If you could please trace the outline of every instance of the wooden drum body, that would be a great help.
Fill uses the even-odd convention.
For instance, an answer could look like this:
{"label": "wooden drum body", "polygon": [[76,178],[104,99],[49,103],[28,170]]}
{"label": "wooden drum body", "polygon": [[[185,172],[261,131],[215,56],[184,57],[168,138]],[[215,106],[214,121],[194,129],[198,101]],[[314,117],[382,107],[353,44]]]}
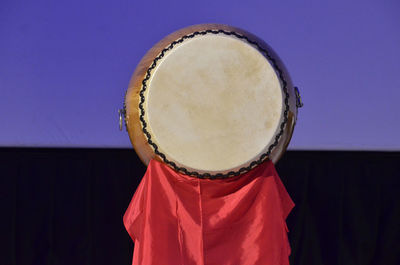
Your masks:
{"label": "wooden drum body", "polygon": [[166,37],[149,50],[139,63],[132,77],[125,98],[125,121],[132,144],[140,159],[147,165],[151,159],[156,159],[185,174],[201,178],[224,178],[238,175],[249,170],[267,159],[277,162],[287,148],[292,135],[297,116],[297,107],[300,103],[298,94],[283,63],[267,44],[255,36],[243,30],[229,26],[216,24],[202,24],[188,27],[175,32]]}

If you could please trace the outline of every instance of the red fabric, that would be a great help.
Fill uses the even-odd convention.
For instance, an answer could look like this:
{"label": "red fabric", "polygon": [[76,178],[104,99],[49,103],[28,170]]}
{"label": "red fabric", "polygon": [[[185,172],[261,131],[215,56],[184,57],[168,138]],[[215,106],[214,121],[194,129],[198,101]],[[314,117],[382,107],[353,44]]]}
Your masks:
{"label": "red fabric", "polygon": [[124,224],[128,232],[135,243],[133,259],[133,265],[278,265],[287,265],[290,248],[287,237],[287,229],[285,220],[294,205],[278,176],[272,162],[267,161],[250,171],[238,177],[220,180],[205,180],[193,178],[176,172],[162,163],[154,160],[149,163],[147,171],[135,193],[131,202],[124,216]]}

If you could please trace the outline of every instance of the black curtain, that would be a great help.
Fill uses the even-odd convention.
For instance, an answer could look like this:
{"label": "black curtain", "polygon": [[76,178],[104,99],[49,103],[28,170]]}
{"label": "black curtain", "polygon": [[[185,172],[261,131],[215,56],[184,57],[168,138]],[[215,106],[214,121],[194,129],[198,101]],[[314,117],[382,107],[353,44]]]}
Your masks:
{"label": "black curtain", "polygon": [[[0,148],[0,192],[1,219],[0,264],[11,265],[108,264],[131,264],[133,245],[122,224],[122,217],[139,182],[146,170],[132,149],[90,149]],[[400,152],[288,151],[277,165],[278,172],[296,205],[287,220],[292,251],[291,264],[312,265],[316,264],[333,265],[366,265],[373,264],[400,265],[400,202],[398,194],[400,186]]]}

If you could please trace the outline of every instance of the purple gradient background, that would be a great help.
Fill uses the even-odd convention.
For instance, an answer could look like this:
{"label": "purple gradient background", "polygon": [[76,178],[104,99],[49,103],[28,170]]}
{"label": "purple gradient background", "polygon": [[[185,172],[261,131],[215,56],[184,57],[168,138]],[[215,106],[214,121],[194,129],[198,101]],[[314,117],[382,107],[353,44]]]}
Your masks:
{"label": "purple gradient background", "polygon": [[2,0],[0,6],[0,146],[112,147],[131,147],[127,133],[118,131],[118,109],[122,106],[124,93],[134,68],[146,51],[160,39],[171,32],[188,25],[211,22],[230,24],[247,30],[259,36],[272,46],[286,64],[296,85],[300,88],[305,106],[301,111],[290,149],[400,150],[400,114],[398,105],[400,98],[400,1],[394,1],[227,1],[106,1],[102,0],[30,1]]}

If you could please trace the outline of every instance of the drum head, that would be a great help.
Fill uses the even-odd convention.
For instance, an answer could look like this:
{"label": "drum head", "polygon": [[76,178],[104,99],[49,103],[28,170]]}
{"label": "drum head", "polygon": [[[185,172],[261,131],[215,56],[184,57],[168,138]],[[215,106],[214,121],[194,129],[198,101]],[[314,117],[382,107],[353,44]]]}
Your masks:
{"label": "drum head", "polygon": [[133,76],[126,98],[126,107],[128,131],[136,151],[146,164],[150,158],[156,158],[166,163],[175,169],[189,175],[205,178],[217,178],[233,176],[243,173],[272,156],[275,149],[280,149],[277,157],[281,155],[289,142],[294,123],[294,114],[291,95],[293,87],[285,69],[269,47],[246,32],[222,25],[200,25],[172,34],[155,46],[142,60]]}

